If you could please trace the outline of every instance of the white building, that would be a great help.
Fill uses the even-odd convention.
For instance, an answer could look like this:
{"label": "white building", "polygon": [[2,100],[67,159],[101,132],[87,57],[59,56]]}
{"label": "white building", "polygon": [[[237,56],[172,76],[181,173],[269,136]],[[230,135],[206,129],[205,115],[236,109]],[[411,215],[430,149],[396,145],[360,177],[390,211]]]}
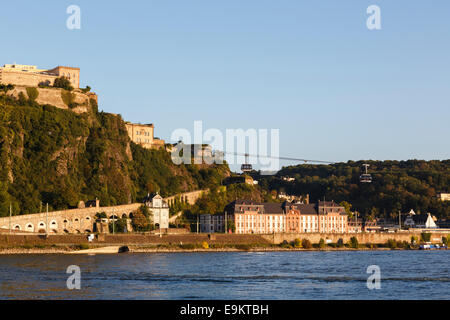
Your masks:
{"label": "white building", "polygon": [[148,195],[144,201],[144,202],[149,209],[152,219],[154,225],[158,225],[161,229],[165,229],[169,228],[169,206],[157,192],[155,195]]}
{"label": "white building", "polygon": [[450,193],[439,193],[437,196],[439,200],[444,201],[450,201]]}

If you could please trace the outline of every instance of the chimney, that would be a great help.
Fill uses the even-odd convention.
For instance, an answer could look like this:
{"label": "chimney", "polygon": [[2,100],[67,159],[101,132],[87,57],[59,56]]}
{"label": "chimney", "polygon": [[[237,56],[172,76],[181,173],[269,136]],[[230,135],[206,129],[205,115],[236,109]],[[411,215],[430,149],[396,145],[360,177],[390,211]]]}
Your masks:
{"label": "chimney", "polygon": [[99,208],[100,206],[100,202],[98,198],[96,196],[96,208]]}
{"label": "chimney", "polygon": [[306,195],[306,201],[305,199],[306,204],[309,204],[309,194]]}

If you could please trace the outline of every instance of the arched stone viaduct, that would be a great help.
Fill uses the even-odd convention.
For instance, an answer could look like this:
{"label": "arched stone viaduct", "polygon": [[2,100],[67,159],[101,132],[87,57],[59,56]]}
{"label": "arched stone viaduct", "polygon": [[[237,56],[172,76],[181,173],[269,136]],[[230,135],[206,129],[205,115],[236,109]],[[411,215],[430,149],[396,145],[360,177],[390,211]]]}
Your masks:
{"label": "arched stone viaduct", "polygon": [[21,215],[9,217],[0,218],[0,228],[9,230],[10,224],[12,230],[17,231],[39,232],[58,233],[83,233],[92,232],[97,213],[105,212],[109,219],[114,217],[121,218],[130,218],[130,215],[138,209],[143,204],[139,203],[132,204],[106,207],[93,207],[78,209],[72,209],[48,212],[48,215],[44,213]]}
{"label": "arched stone viaduct", "polygon": [[[94,225],[97,213],[105,212],[108,219],[117,218],[131,218],[133,214],[143,203],[134,203],[132,204],[104,207],[93,207],[55,211],[45,213],[41,213],[21,215],[0,218],[0,229],[7,230],[10,228],[16,232],[20,231],[33,232],[42,232],[62,234],[67,233],[88,233],[93,232]],[[197,199],[203,194],[210,190],[199,190],[197,191],[183,193],[163,199],[171,206],[178,201],[185,203],[194,204]]]}

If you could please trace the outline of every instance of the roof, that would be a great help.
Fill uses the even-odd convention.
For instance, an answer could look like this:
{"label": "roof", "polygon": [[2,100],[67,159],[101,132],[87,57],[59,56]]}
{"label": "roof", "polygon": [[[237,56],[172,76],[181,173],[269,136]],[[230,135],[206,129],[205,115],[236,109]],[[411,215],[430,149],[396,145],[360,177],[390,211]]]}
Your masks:
{"label": "roof", "polygon": [[316,209],[314,204],[299,204],[299,209],[301,214],[314,215],[318,214],[317,213]]}
{"label": "roof", "polygon": [[263,203],[264,207],[264,213],[269,214],[283,214],[284,212],[281,203]]}
{"label": "roof", "polygon": [[334,207],[341,207],[341,206],[337,204],[333,201],[320,201],[319,199],[318,204],[319,206]]}
{"label": "roof", "polygon": [[80,68],[74,67],[62,66],[58,66],[55,68],[63,68],[76,70],[80,70]]}
{"label": "roof", "polygon": [[294,203],[286,201],[283,204],[284,207],[290,209],[299,210],[301,214],[312,215],[317,215],[316,207],[315,204],[310,204]]}

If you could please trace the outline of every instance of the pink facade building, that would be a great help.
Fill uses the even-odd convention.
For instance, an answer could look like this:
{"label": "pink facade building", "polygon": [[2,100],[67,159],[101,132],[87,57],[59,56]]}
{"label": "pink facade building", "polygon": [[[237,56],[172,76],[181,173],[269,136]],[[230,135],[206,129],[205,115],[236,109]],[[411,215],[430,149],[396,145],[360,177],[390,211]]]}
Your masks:
{"label": "pink facade building", "polygon": [[262,203],[249,200],[237,200],[230,203],[226,206],[223,214],[213,216],[209,215],[204,215],[200,220],[202,232],[219,232],[225,229],[224,226],[226,220],[233,222],[235,227],[235,233],[242,234],[257,234],[280,233],[286,232],[293,233],[313,232],[334,233],[344,233],[348,232],[348,224],[347,215],[344,208],[332,202],[326,202],[320,201],[316,204],[291,203],[287,201],[280,203]]}

